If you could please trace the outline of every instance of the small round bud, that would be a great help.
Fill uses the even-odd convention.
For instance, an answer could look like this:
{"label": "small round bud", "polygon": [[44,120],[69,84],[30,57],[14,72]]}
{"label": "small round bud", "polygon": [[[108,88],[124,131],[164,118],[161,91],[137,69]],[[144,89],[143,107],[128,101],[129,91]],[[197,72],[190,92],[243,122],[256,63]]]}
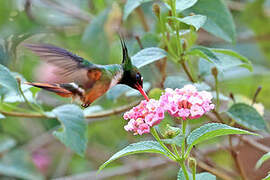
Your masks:
{"label": "small round bud", "polygon": [[192,12],[188,15],[190,16],[194,16],[196,14]]}
{"label": "small round bud", "polygon": [[186,39],[182,39],[182,43],[183,51],[186,51],[188,46],[188,43]]}
{"label": "small round bud", "polygon": [[180,128],[173,127],[168,124],[167,123],[166,129],[164,135],[165,138],[173,138],[179,134],[180,132]]}
{"label": "small round bud", "polygon": [[18,84],[20,85],[21,83],[21,78],[17,76],[16,79]]}
{"label": "small round bud", "polygon": [[195,158],[191,157],[189,159],[188,157],[188,162],[190,169],[195,170],[196,170],[196,167],[197,163]]}
{"label": "small round bud", "polygon": [[212,70],[212,75],[216,78],[218,75],[218,69],[215,67],[213,67]]}
{"label": "small round bud", "polygon": [[156,3],[154,3],[152,7],[153,11],[158,19],[160,16],[160,6]]}

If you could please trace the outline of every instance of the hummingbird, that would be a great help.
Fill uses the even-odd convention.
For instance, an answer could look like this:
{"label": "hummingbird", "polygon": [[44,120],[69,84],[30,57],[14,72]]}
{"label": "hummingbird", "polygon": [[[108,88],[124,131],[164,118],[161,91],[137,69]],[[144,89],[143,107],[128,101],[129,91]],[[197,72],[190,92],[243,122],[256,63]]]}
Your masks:
{"label": "hummingbird", "polygon": [[66,83],[50,83],[28,82],[26,84],[47,90],[55,93],[63,97],[70,97],[73,99],[80,99],[82,107],[86,108],[97,99],[103,95],[111,88],[118,84],[123,84],[139,91],[147,101],[148,97],[143,89],[143,79],[137,67],[133,65],[124,40],[120,36],[120,40],[122,49],[122,64],[113,64],[105,65],[95,64],[62,48],[47,44],[24,44],[25,47],[29,49],[42,60],[57,67],[57,71],[53,73],[63,79],[69,81]]}

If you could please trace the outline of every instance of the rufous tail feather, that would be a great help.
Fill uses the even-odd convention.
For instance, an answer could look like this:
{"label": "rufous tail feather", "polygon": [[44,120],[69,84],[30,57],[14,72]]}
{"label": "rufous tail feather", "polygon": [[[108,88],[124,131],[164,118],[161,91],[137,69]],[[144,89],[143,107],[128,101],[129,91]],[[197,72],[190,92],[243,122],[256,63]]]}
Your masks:
{"label": "rufous tail feather", "polygon": [[70,97],[74,98],[75,96],[79,96],[81,98],[83,96],[83,92],[82,92],[81,88],[80,88],[76,85],[72,83],[68,84],[61,84],[43,83],[33,83],[27,82],[24,84],[26,84],[40,88],[44,89],[48,91],[53,92],[63,97]]}

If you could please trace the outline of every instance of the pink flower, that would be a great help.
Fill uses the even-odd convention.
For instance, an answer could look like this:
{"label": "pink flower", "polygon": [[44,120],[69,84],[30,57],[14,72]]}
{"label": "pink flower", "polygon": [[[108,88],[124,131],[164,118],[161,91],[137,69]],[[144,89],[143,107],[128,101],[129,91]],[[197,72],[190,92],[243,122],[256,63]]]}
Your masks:
{"label": "pink flower", "polygon": [[167,111],[171,116],[175,117],[179,117],[186,121],[187,118],[192,119],[198,118],[200,117],[214,108],[214,104],[211,103],[212,97],[211,93],[204,91],[198,91],[195,86],[191,85],[185,85],[183,88],[174,90],[169,88],[165,89],[165,93],[163,93],[159,100],[150,99],[149,101],[143,100],[138,106],[134,107],[129,111],[124,114],[124,119],[129,120],[128,124],[124,128],[125,130],[134,132],[134,135],[148,133],[150,132],[150,128],[160,123],[164,118],[164,113]]}
{"label": "pink flower", "polygon": [[200,105],[196,104],[192,106],[191,105],[190,111],[191,117],[192,119],[201,117],[205,112],[204,110]]}
{"label": "pink flower", "polygon": [[127,120],[130,119],[128,123],[124,128],[126,131],[130,131],[134,132],[134,136],[138,134],[140,135],[151,132],[150,131],[150,127],[152,127],[160,123],[163,118],[164,120],[164,109],[160,106],[159,101],[152,99],[148,100],[150,101],[143,100],[138,106],[134,107],[129,111],[125,113],[123,117]]}
{"label": "pink flower", "polygon": [[137,130],[137,132],[140,136],[141,135],[145,133],[150,133],[150,128],[148,124],[144,123],[143,123],[141,124],[140,124]]}
{"label": "pink flower", "polygon": [[159,103],[164,109],[166,111],[172,116],[176,117],[180,117],[184,120],[188,118],[192,119],[201,117],[202,115],[211,110],[214,109],[214,103],[213,105],[211,101],[212,99],[212,94],[206,91],[198,91],[196,87],[192,85],[186,85],[182,88],[173,90],[169,88],[164,90],[166,91],[164,92],[160,98]]}

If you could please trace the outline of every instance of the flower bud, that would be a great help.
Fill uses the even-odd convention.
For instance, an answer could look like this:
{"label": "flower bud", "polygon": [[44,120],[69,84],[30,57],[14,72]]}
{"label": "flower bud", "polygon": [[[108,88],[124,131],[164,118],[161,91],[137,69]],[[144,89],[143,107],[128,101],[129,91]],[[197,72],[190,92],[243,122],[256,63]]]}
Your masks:
{"label": "flower bud", "polygon": [[156,3],[154,3],[152,7],[153,11],[158,19],[160,16],[160,6]]}
{"label": "flower bud", "polygon": [[[168,24],[171,26],[173,26],[173,20],[170,18],[168,18]],[[173,11],[169,10],[168,15],[168,17],[172,17],[172,12]]]}
{"label": "flower bud", "polygon": [[165,129],[164,136],[165,138],[169,138],[169,139],[173,138],[179,134],[180,132],[180,128],[173,127],[168,124],[166,126],[166,131]]}
{"label": "flower bud", "polygon": [[191,157],[188,159],[188,164],[190,168],[191,169],[193,170],[191,171],[195,170],[196,172],[196,167],[197,163],[195,158]]}
{"label": "flower bud", "polygon": [[188,43],[186,39],[182,39],[182,44],[183,50],[185,53],[186,49],[187,51]]}
{"label": "flower bud", "polygon": [[218,74],[218,69],[215,67],[213,67],[212,70],[212,75],[216,78]]}
{"label": "flower bud", "polygon": [[21,83],[21,78],[17,76],[16,79],[18,84],[20,85]]}

